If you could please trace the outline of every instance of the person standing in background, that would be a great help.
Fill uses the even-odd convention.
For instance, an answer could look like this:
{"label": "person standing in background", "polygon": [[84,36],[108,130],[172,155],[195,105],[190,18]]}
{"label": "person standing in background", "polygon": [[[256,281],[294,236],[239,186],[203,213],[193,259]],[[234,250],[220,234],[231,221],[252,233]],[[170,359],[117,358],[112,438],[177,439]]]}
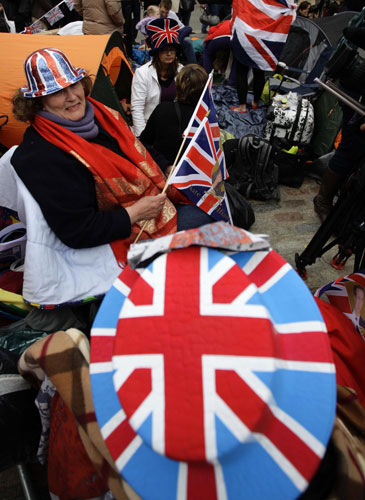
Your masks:
{"label": "person standing in background", "polygon": [[194,10],[195,2],[195,0],[180,0],[179,7],[178,16],[183,24],[188,27],[190,23],[191,14]]}
{"label": "person standing in background", "polygon": [[83,32],[85,35],[92,34],[109,34],[116,30],[123,34],[124,19],[121,2],[121,0],[74,0],[74,5],[75,9],[83,18]]}
{"label": "person standing in background", "polygon": [[135,41],[137,34],[136,24],[140,21],[140,0],[121,0],[122,4],[122,9],[125,22],[124,27],[124,39],[126,47],[127,55],[132,58],[132,48],[135,43]]}

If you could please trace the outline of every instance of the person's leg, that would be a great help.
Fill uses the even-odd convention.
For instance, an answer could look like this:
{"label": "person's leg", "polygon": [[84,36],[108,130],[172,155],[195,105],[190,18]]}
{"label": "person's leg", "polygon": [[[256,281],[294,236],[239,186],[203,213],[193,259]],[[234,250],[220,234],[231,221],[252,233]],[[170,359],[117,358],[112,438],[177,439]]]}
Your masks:
{"label": "person's leg", "polygon": [[177,231],[180,231],[195,228],[211,223],[216,221],[212,217],[195,205],[176,205],[177,215]]}
{"label": "person's leg", "polygon": [[136,25],[140,20],[140,14],[141,16],[140,9],[140,4],[139,0],[132,0],[132,16],[133,16],[131,32],[132,38],[132,42],[134,45],[138,32],[136,29]]}
{"label": "person's leg", "polygon": [[182,50],[186,59],[186,62],[189,64],[193,63],[196,64],[197,62],[196,57],[192,43],[192,40],[188,37],[187,37],[183,39],[181,46],[182,46]]}
{"label": "person's leg", "polygon": [[191,12],[190,11],[182,10],[180,7],[178,14],[179,17],[181,21],[185,26],[189,26],[191,16]]}
{"label": "person's leg", "polygon": [[122,2],[122,9],[125,22],[124,25],[124,40],[126,48],[127,55],[132,58],[132,36],[131,32],[132,28],[132,4],[131,0],[127,0]]}
{"label": "person's leg", "polygon": [[254,109],[258,108],[259,104],[259,102],[265,83],[265,73],[264,71],[257,68],[253,68],[253,88],[254,98],[252,104],[252,108]]}
{"label": "person's leg", "polygon": [[246,104],[248,89],[248,84],[247,79],[249,68],[248,66],[241,64],[236,58],[236,73],[237,79],[236,88],[238,96],[239,102],[239,106],[236,108],[232,108],[236,111],[245,113],[247,110],[247,104]]}

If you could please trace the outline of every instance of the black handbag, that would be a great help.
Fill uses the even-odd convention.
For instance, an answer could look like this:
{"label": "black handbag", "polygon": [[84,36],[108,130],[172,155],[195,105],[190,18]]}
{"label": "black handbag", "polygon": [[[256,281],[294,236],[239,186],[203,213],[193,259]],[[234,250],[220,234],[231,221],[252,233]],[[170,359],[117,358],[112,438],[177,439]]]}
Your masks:
{"label": "black handbag", "polygon": [[220,19],[219,16],[209,14],[206,8],[205,7],[199,19],[200,22],[209,26],[214,26],[220,23]]}

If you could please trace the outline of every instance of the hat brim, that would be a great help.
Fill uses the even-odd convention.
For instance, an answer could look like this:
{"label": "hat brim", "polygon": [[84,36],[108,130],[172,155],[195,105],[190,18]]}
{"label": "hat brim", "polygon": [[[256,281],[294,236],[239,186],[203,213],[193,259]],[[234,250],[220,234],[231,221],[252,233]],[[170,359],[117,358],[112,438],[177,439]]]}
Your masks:
{"label": "hat brim", "polygon": [[56,93],[80,81],[87,76],[87,72],[83,68],[79,68],[75,71],[77,71],[77,75],[73,81],[69,81],[65,83],[63,82],[64,78],[61,79],[62,83],[58,82],[56,86],[52,89],[47,89],[34,91],[28,87],[19,88],[21,92],[25,98],[33,98],[42,97]]}
{"label": "hat brim", "polygon": [[[253,433],[249,440],[242,442],[232,434],[223,421],[216,417],[216,430],[218,455],[223,455],[213,469],[220,488],[225,490],[226,497],[236,499],[245,497],[251,500],[291,500],[296,498],[305,490],[325,451],[332,430],[335,413],[336,395],[336,383],[331,351],[324,322],[312,296],[304,283],[293,269],[273,250],[262,252],[242,252],[228,256],[216,250],[207,249],[213,263],[223,263],[233,259],[236,265],[247,274],[260,292],[252,296],[249,302],[253,305],[264,305],[271,315],[271,321],[278,336],[281,347],[276,360],[275,384],[270,387],[272,394],[271,411],[292,430],[298,433],[301,438],[292,452],[301,460],[301,445],[307,446],[309,441],[315,451],[309,454],[311,463],[305,463],[306,474],[301,474],[286,458],[274,444],[259,432]],[[177,461],[155,451],[150,444],[153,431],[153,418],[149,417],[140,424],[136,430],[132,428],[118,398],[115,382],[118,370],[114,355],[116,341],[123,333],[118,326],[124,304],[134,286],[147,274],[152,272],[160,256],[143,271],[138,272],[126,267],[107,294],[100,307],[91,332],[91,383],[96,415],[103,437],[120,472],[133,489],[143,498],[165,500],[178,497],[177,493],[186,474],[186,463]],[[196,464],[198,474],[193,482],[197,488],[204,488],[205,469],[212,469],[211,465]],[[258,369],[255,374],[263,385],[268,384],[268,374]],[[228,445],[234,447],[234,453],[228,454],[223,451]]]}

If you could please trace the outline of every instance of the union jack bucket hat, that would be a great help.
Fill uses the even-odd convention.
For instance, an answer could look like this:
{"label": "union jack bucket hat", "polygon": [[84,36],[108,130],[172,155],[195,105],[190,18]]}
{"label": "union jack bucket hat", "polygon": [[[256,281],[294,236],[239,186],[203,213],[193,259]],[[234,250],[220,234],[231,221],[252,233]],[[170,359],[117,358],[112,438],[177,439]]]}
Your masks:
{"label": "union jack bucket hat", "polygon": [[92,328],[90,373],[93,399],[97,418],[103,437],[121,475],[141,498],[149,500],[204,499],[294,500],[305,490],[324,456],[335,418],[336,392],[335,370],[325,324],[310,291],[290,265],[269,247],[265,250],[230,253],[198,245],[162,253],[143,269],[126,266],[102,302]]}
{"label": "union jack bucket hat", "polygon": [[174,19],[166,18],[157,18],[152,21],[146,26],[146,30],[149,42],[151,47],[150,54],[152,55],[168,45],[172,45],[178,50],[180,50],[179,33],[180,35],[179,29],[180,30],[179,24]]}
{"label": "union jack bucket hat", "polygon": [[27,86],[20,89],[25,98],[34,98],[49,95],[59,91],[79,81],[86,76],[86,71],[82,68],[75,68],[64,53],[60,50],[55,48],[42,48],[30,54],[26,59],[24,63],[24,69],[27,81]]}

